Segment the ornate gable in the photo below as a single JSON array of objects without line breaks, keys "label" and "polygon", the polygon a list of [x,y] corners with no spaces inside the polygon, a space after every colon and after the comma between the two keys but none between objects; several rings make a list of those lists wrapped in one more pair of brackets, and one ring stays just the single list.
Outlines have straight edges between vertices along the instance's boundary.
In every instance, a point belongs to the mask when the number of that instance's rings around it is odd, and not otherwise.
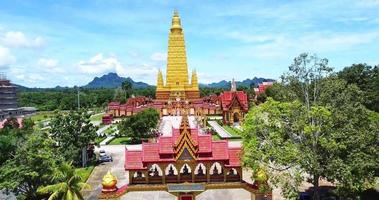
[{"label": "ornate gable", "polygon": [[190,156],[192,159],[196,159],[196,155],[198,150],[198,146],[197,142],[193,140],[190,130],[187,116],[182,116],[182,121],[180,127],[180,135],[176,142],[175,143],[174,147],[176,156],[175,157],[176,159],[180,159],[185,158],[187,161]]}]

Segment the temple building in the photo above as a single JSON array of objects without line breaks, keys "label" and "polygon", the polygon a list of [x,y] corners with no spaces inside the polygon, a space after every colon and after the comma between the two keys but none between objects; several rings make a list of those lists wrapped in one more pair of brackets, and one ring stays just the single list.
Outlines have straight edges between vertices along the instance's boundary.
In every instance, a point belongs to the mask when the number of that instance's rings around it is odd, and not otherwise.
[{"label": "temple building", "polygon": [[189,78],[183,30],[178,12],[175,10],[169,35],[167,65],[166,77],[164,81],[162,71],[159,70],[157,80],[156,99],[141,97],[129,98],[126,103],[110,102],[108,106],[107,115],[103,117],[104,123],[109,123],[113,117],[130,116],[149,108],[155,109],[159,112],[161,119],[159,127],[161,135],[148,142],[143,142],[140,148],[125,148],[125,160],[124,167],[128,177],[128,184],[117,187],[117,179],[109,172],[103,179],[103,192],[100,199],[117,199],[129,192],[138,191],[166,191],[173,195],[180,200],[193,200],[202,192],[212,189],[229,189],[242,188],[249,192],[253,200],[271,199],[271,191],[261,191],[268,185],[265,181],[249,183],[244,181],[241,163],[242,146],[227,140],[213,140],[212,136],[206,128],[207,115],[215,115],[222,116],[225,124],[234,124],[242,122],[244,116],[248,110],[248,99],[246,93],[238,91],[234,79],[230,91],[225,91],[220,95],[212,95],[200,98],[198,82],[196,71],[192,71],[191,80]]},{"label": "temple building", "polygon": [[202,132],[195,126],[191,124],[187,115],[182,115],[179,128],[173,128],[172,135],[163,135],[157,138],[156,142],[142,142],[142,149],[129,149],[125,148],[125,161],[124,168],[128,173],[129,183],[117,189],[115,181],[118,181],[108,173],[103,180],[103,193],[100,199],[116,199],[124,195],[128,192],[153,190],[156,191],[166,191],[174,195],[181,200],[187,199],[190,200],[196,199],[196,196],[209,189],[226,189],[241,188],[251,192],[251,199],[258,200],[271,199],[271,192],[261,192],[260,186],[267,186],[267,182],[262,182],[256,181],[252,184],[244,181],[241,163],[241,155],[242,151],[241,147],[232,145],[226,140],[212,141],[212,135]]},{"label": "temple building", "polygon": [[9,118],[20,118],[19,120],[25,116],[31,115],[35,113],[36,112],[36,108],[32,107],[19,107],[18,104],[17,86],[13,84],[6,78],[4,74],[0,73],[0,128],[2,127],[2,123],[3,123]]},{"label": "temple building", "polygon": [[156,98],[158,100],[186,100],[199,99],[200,95],[196,71],[193,69],[191,81],[189,79],[185,44],[184,35],[183,29],[181,25],[181,20],[177,11],[175,11],[172,20],[172,25],[170,29],[169,35],[168,48],[167,61],[166,80],[164,81],[162,72],[159,70],[157,79]]},{"label": "temple building", "polygon": [[221,105],[223,120],[224,124],[233,125],[239,125],[242,121],[243,120],[245,115],[248,111],[248,98],[246,93],[242,91],[237,91],[237,87],[235,82],[233,78],[231,85],[231,90],[229,91],[225,91],[221,94],[220,95]]}]

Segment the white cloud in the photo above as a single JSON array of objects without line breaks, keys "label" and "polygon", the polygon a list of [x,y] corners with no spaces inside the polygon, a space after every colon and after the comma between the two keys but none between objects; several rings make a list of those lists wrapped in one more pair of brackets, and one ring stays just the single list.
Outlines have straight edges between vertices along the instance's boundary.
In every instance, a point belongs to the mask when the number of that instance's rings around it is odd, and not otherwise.
[{"label": "white cloud", "polygon": [[233,32],[226,33],[226,35],[225,36],[229,38],[234,39],[240,40],[246,42],[264,42],[274,39],[270,36],[266,35],[258,35],[248,34],[241,32],[237,31],[233,31]]},{"label": "white cloud", "polygon": [[256,45],[248,47],[250,53],[249,54],[259,58],[268,59],[286,58],[292,53],[297,54],[303,52],[313,52],[317,53],[334,52],[349,50],[360,45],[364,45],[379,39],[379,32],[369,32],[367,33],[356,33],[338,34],[316,33],[297,38],[290,37],[284,36],[278,36],[273,42],[267,43],[260,45]]},{"label": "white cloud", "polygon": [[57,67],[58,63],[58,61],[54,59],[42,58],[41,58],[38,60],[38,64],[42,67],[50,68],[54,68]]},{"label": "white cloud", "polygon": [[43,46],[44,44],[44,40],[40,37],[30,38],[26,37],[24,33],[19,31],[9,31],[2,36],[0,40],[2,44],[8,47],[13,48],[38,48]]},{"label": "white cloud", "polygon": [[379,6],[379,0],[360,0],[358,1],[357,2],[358,6],[367,7],[374,7]]},{"label": "white cloud", "polygon": [[116,69],[122,70],[123,67],[116,57],[114,57],[104,58],[103,54],[102,53],[98,53],[93,57],[89,59],[91,60],[85,61],[81,61],[77,64],[81,72],[89,74],[101,74],[106,72],[113,71]]},{"label": "white cloud", "polygon": [[33,84],[38,83],[45,80],[45,79],[42,75],[35,73],[26,73],[24,69],[18,68],[11,68],[10,73],[14,77],[19,80],[26,83]]},{"label": "white cloud", "polygon": [[59,64],[58,60],[49,58],[40,58],[38,61],[39,68],[40,68],[45,71],[49,72],[53,72],[62,73],[65,71],[60,67],[59,68],[58,62]]},{"label": "white cloud", "polygon": [[126,77],[130,77],[134,80],[143,81],[150,83],[155,83],[157,68],[153,64],[147,63],[138,63],[126,65],[125,66],[120,62],[116,56],[105,57],[102,53],[98,53],[87,61],[80,61],[77,65],[80,71],[86,74],[101,75],[105,73],[112,72],[116,72],[120,76]]},{"label": "white cloud", "polygon": [[10,53],[9,49],[8,49],[4,47],[0,46],[0,69],[5,68],[9,67],[8,66],[8,65],[13,64],[16,60],[14,56]]},{"label": "white cloud", "polygon": [[166,61],[167,57],[167,53],[156,52],[154,53],[150,56],[150,59],[153,61]]}]

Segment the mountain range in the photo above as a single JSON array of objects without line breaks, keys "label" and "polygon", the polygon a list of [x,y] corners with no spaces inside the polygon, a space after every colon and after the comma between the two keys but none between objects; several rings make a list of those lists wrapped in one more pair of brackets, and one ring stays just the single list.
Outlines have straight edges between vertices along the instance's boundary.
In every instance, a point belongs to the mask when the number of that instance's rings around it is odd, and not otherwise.
[{"label": "mountain range", "polygon": [[116,88],[120,86],[124,81],[128,81],[132,83],[132,87],[138,89],[145,88],[150,86],[152,86],[148,84],[143,82],[136,82],[131,79],[133,78],[127,77],[128,78],[118,76],[116,73],[110,72],[112,73],[109,73],[100,77],[96,77],[90,82],[86,85],[82,87],[87,88]]},{"label": "mountain range", "polygon": [[[126,81],[127,80],[131,82],[134,89],[135,88],[145,88],[151,86],[153,86],[143,82],[136,82],[134,81],[129,77],[126,78],[118,76],[116,73],[109,73],[100,77],[95,77],[93,80],[83,87],[88,88],[116,88],[120,86],[121,86],[122,82]],[[236,81],[237,86],[246,86],[244,87],[256,86],[260,83],[264,82],[265,81],[275,81],[272,79],[270,79],[254,77],[253,79],[246,79],[242,81]],[[216,88],[230,88],[231,82],[232,81],[228,81],[222,80],[223,81],[207,84],[200,83],[199,86],[205,88],[203,87]]]},{"label": "mountain range", "polygon": [[[149,87],[156,87],[143,82],[137,82],[133,80],[133,79],[129,77],[125,78],[126,77],[121,77],[117,74],[112,72],[98,77],[96,77],[91,81],[87,84],[80,87],[89,89],[108,88],[116,88],[120,86],[123,82],[127,80],[131,82],[133,87],[137,89],[141,89]],[[258,84],[267,81],[274,81],[274,79],[269,79],[255,77],[251,79],[246,79],[242,81],[236,81],[237,87],[240,86],[250,87],[251,86],[257,87]],[[204,88],[223,88],[227,89],[230,88],[231,81],[222,80],[222,81],[206,84],[200,82],[199,87]],[[57,90],[63,90],[71,88],[69,87],[65,87],[57,86],[54,88],[30,88],[20,85],[15,84],[18,88],[18,90],[23,91],[34,91]]]}]

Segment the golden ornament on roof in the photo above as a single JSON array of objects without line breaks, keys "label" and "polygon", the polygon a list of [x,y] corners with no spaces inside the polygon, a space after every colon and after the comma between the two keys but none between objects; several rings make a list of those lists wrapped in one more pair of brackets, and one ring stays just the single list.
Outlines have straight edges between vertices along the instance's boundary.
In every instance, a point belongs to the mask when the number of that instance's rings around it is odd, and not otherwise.
[{"label": "golden ornament on roof", "polygon": [[106,175],[103,177],[102,182],[103,188],[112,189],[110,188],[115,188],[117,183],[117,179],[114,175],[113,176],[109,170]]}]

